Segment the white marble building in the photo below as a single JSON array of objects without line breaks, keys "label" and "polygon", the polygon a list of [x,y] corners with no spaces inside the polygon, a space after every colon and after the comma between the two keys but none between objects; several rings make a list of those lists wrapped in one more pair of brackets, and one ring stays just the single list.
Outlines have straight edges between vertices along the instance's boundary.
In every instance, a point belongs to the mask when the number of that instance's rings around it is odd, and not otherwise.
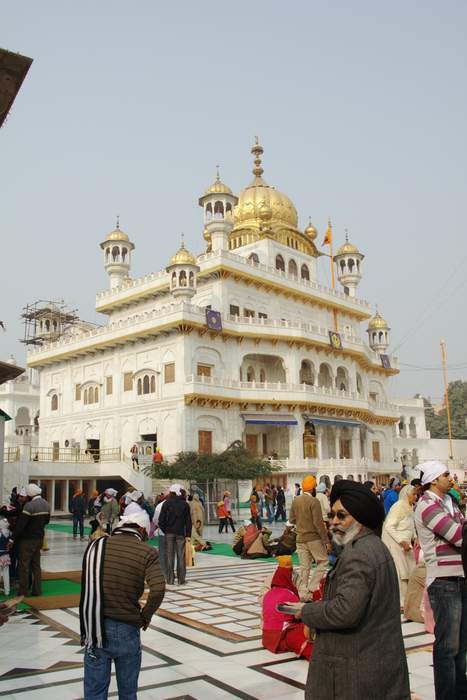
[{"label": "white marble building", "polygon": [[[107,291],[97,293],[96,309],[107,317],[104,326],[65,337],[30,350],[27,365],[40,371],[40,445],[33,469],[37,478],[74,480],[116,477],[144,486],[144,477],[130,468],[129,449],[137,441],[149,451],[156,444],[168,458],[181,450],[219,451],[237,439],[243,440],[252,452],[279,460],[285,469],[282,479],[291,483],[309,470],[332,478],[338,474],[363,479],[370,475],[387,475],[394,471],[394,426],[399,420],[399,410],[389,401],[389,378],[398,371],[396,358],[385,355],[389,342],[389,328],[378,312],[373,318],[370,306],[355,294],[363,272],[363,254],[347,240],[333,256],[339,289],[330,289],[317,282],[317,232],[311,224],[304,230],[299,229],[297,211],[289,198],[262,180],[261,145],[254,145],[254,181],[236,196],[218,177],[199,200],[204,216],[205,253],[193,257],[183,244],[164,270],[131,279],[131,256],[136,244],[117,226],[100,245],[110,284]],[[219,311],[219,329],[207,326],[206,313]],[[342,347],[332,348],[329,333],[339,331]]]}]

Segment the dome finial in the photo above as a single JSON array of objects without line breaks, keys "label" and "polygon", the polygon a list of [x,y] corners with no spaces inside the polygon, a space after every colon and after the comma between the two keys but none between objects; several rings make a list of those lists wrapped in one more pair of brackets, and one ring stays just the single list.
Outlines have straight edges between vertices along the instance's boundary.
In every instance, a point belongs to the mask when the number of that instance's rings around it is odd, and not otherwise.
[{"label": "dome finial", "polygon": [[220,167],[218,163],[216,166],[216,182],[220,182]]},{"label": "dome finial", "polygon": [[261,166],[262,162],[260,157],[264,152],[263,147],[259,143],[259,139],[257,135],[255,138],[255,144],[251,149],[251,153],[256,156],[254,162],[255,166],[252,171],[256,178],[261,178],[264,171]]},{"label": "dome finial", "polygon": [[345,229],[345,240],[348,244],[349,240],[348,230],[346,227]]},{"label": "dome finial", "polygon": [[185,247],[184,242],[184,233],[181,233],[181,248],[184,248]]},{"label": "dome finial", "polygon": [[117,215],[116,218],[116,230],[120,230],[119,219],[119,215]]}]

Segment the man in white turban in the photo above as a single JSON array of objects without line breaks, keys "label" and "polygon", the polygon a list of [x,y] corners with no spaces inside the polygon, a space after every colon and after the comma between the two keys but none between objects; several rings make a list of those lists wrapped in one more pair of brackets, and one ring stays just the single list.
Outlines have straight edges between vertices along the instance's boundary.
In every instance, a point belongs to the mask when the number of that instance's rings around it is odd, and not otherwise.
[{"label": "man in white turban", "polygon": [[42,490],[37,484],[31,483],[25,488],[28,499],[18,520],[10,541],[11,548],[16,542],[18,546],[18,563],[19,595],[28,596],[30,575],[32,573],[32,595],[41,595],[41,575],[40,554],[46,526],[50,519],[50,507],[47,501],[41,496]]}]

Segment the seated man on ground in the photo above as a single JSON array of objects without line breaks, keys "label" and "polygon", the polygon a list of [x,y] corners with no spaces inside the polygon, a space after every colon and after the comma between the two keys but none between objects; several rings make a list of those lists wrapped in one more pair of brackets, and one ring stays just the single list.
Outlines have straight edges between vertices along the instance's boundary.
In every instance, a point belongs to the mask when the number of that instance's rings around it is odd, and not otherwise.
[{"label": "seated man on ground", "polygon": [[202,523],[198,519],[195,524],[192,528],[191,537],[191,543],[194,547],[195,551],[207,551],[212,550],[212,546],[210,542],[204,540],[201,536]]},{"label": "seated man on ground", "polygon": [[304,624],[295,620],[293,615],[289,615],[278,611],[276,606],[282,603],[298,603],[300,600],[297,589],[293,581],[292,556],[279,556],[278,561],[279,565],[272,577],[270,590],[265,593],[262,603],[262,643],[265,648],[274,653],[293,651],[297,656],[311,660],[312,646],[307,629]]}]

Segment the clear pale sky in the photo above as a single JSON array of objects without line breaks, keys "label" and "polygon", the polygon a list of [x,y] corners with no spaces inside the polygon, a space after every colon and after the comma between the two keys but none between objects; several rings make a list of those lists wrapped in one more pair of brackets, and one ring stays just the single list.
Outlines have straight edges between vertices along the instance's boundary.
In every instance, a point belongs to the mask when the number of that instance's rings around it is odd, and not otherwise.
[{"label": "clear pale sky", "polygon": [[[179,244],[181,231],[191,252],[203,252],[202,213],[196,200],[215,176],[215,164],[220,163],[222,179],[236,192],[250,182],[252,161],[249,149],[257,133],[264,148],[265,180],[291,196],[304,227],[310,217],[319,230],[320,245],[328,216],[332,217],[336,245],[344,239],[344,228],[366,256],[359,295],[376,304],[392,328],[392,347],[403,363],[425,367],[439,365],[439,340],[445,337],[451,367],[450,379],[467,377],[465,301],[467,254],[466,236],[467,10],[466,2],[332,2],[198,2],[46,1],[0,2],[0,46],[35,59],[0,138],[0,216],[2,289],[0,315],[8,330],[0,335],[0,358],[13,354],[24,364],[20,308],[36,299],[62,298],[88,320],[100,321],[94,310],[95,292],[108,287],[99,245],[120,213],[120,224],[135,243],[132,276],[162,269]],[[441,372],[405,367],[392,386],[393,394],[442,396]],[[328,264],[320,260],[320,281],[329,283]]]}]

